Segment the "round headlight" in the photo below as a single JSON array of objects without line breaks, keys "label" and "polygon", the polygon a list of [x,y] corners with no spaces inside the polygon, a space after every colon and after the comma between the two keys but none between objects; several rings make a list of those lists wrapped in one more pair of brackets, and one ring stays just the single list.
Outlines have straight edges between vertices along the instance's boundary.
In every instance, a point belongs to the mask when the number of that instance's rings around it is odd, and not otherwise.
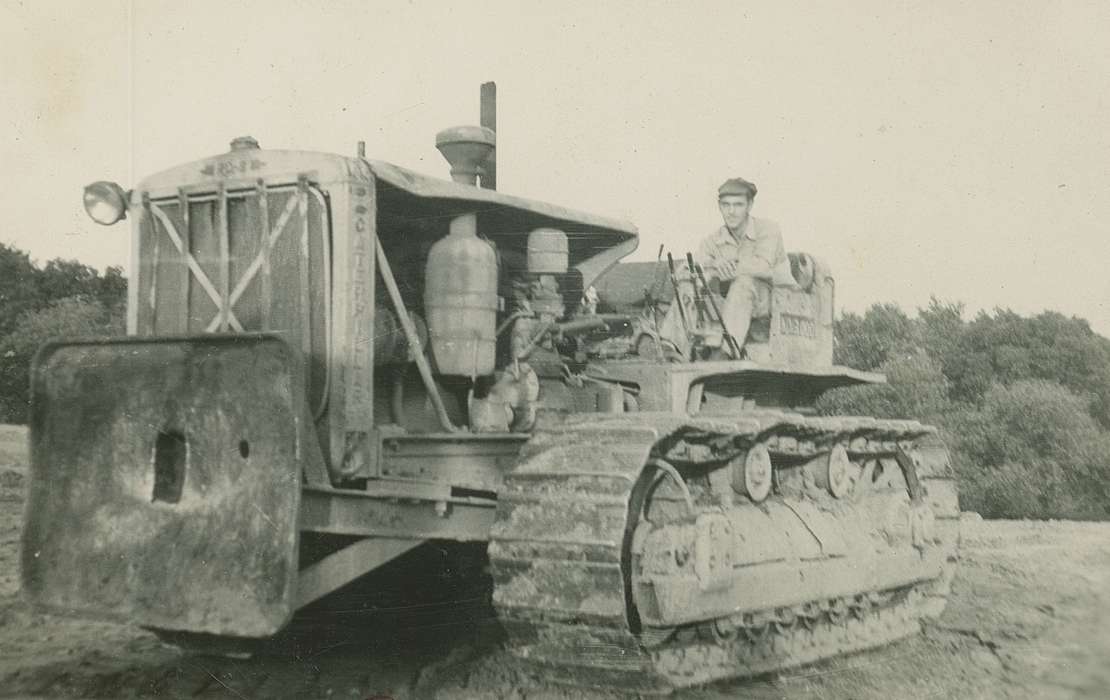
[{"label": "round headlight", "polygon": [[126,195],[122,188],[116,183],[104,181],[99,181],[85,187],[83,199],[86,212],[96,222],[103,225],[111,225],[126,217],[127,200]]}]

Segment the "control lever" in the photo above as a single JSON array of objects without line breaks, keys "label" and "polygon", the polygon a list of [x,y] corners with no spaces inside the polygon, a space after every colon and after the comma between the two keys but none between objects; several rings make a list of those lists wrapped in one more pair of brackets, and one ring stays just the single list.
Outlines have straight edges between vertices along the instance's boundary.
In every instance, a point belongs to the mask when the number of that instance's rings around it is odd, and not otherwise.
[{"label": "control lever", "polygon": [[694,262],[691,255],[690,263],[701,286],[705,289],[707,297],[714,313],[721,325],[724,339],[733,353],[736,359],[740,359],[741,353],[741,347],[739,343],[729,330],[722,314],[711,291],[709,290],[708,285],[701,266]]}]

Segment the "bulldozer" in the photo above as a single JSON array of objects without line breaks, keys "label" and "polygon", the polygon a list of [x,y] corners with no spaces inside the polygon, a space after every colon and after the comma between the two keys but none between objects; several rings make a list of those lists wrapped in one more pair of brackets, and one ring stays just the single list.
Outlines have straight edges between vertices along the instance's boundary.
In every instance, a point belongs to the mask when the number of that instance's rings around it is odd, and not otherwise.
[{"label": "bulldozer", "polygon": [[[264,149],[251,137],[236,138],[228,152],[158,172],[128,189],[102,181],[85,188],[84,207],[98,224],[132,223],[127,336],[104,340],[61,339],[41,347],[32,367],[31,472],[22,547],[22,586],[30,602],[48,612],[138,625],[183,648],[232,651],[282,632],[296,612],[432,542],[477,546],[492,582],[491,599],[513,655],[554,682],[650,693],[769,672],[887,643],[914,633],[944,608],[958,558],[959,515],[953,470],[935,429],[912,420],[817,415],[814,402],[827,389],[882,382],[884,378],[833,364],[834,277],[813,255],[791,254],[793,282],[770,289],[770,314],[753,321],[742,360],[701,351],[680,359],[663,357],[655,327],[666,303],[681,303],[660,264],[620,262],[638,247],[637,228],[627,223],[496,190],[495,91],[482,85],[482,126],[453,127],[436,135],[452,178],[434,178],[365,156]],[[691,335],[716,323],[708,306],[691,306]]]}]

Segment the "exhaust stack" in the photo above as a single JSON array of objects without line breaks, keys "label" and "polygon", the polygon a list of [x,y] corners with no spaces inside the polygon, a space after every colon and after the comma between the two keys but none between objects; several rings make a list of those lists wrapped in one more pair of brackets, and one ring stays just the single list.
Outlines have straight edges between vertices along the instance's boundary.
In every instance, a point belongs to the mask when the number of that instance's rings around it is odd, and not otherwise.
[{"label": "exhaust stack", "polygon": [[[480,90],[480,125],[496,134],[497,130],[496,119],[496,83],[491,81],[482,84]],[[496,145],[486,159],[482,166],[481,175],[481,186],[487,189],[496,190]]]}]

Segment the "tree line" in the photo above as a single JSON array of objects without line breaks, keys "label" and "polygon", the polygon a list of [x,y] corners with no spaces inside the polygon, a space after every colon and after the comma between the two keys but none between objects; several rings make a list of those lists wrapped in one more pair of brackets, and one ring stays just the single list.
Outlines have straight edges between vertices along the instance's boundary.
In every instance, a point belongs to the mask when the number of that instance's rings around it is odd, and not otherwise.
[{"label": "tree line", "polygon": [[110,267],[103,274],[88,266],[72,260],[53,259],[41,266],[35,264],[27,253],[0,242],[0,423],[25,423],[28,418],[30,365],[35,351],[46,340],[58,337],[90,337],[121,334],[125,332],[126,280],[120,267]]},{"label": "tree line", "polygon": [[836,362],[861,369],[885,372],[889,384],[839,389],[823,395],[817,407],[823,412],[921,420],[937,425],[950,450],[960,481],[961,507],[991,518],[1110,519],[1110,340],[1096,334],[1085,320],[1049,311],[1028,318],[1003,308],[966,318],[964,305],[933,300],[913,318],[894,304],[875,304],[862,314],[845,313],[836,324]]},{"label": "tree line", "polygon": [[[962,508],[980,512],[984,517],[1110,519],[1110,341],[1093,332],[1086,320],[1051,312],[1025,317],[1008,310],[985,311],[967,319],[963,304],[933,300],[912,317],[893,303],[874,304],[863,314],[845,313],[836,321],[836,363],[887,374],[888,384],[837,389],[824,395],[817,404],[822,413],[915,419],[937,425],[949,448],[960,479]],[[26,423],[30,365],[36,349],[49,338],[121,335],[125,329],[126,280],[120,267],[109,267],[103,274],[77,261],[54,259],[39,267],[24,251],[0,243],[0,422]]]}]

